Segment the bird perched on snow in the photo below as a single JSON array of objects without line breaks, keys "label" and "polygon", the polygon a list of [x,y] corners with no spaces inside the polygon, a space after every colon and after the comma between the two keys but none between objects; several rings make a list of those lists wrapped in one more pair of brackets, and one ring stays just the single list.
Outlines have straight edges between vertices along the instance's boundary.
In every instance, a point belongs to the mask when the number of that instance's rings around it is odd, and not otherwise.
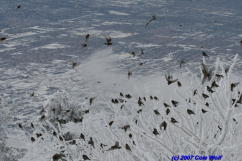
[{"label": "bird perched on snow", "polygon": [[129,145],[127,144],[125,144],[125,146],[126,150],[131,151],[131,149]]},{"label": "bird perched on snow", "polygon": [[121,149],[121,146],[120,146],[118,141],[117,140],[113,146],[112,146],[107,150],[105,151],[118,150],[116,149]]},{"label": "bird perched on snow", "polygon": [[89,145],[90,143],[91,147],[92,145],[94,149],[94,142],[91,136],[90,139],[88,142]]},{"label": "bird perched on snow", "polygon": [[82,156],[84,160],[90,160],[90,158],[86,155],[84,155]]},{"label": "bird perched on snow", "polygon": [[73,60],[71,63],[73,69],[77,66],[79,65],[75,62]]},{"label": "bird perched on snow", "polygon": [[90,34],[87,34],[85,37],[85,41],[89,41],[88,40],[90,36]]},{"label": "bird perched on snow", "polygon": [[173,118],[171,118],[171,123],[178,123],[178,121]]},{"label": "bird perched on snow", "polygon": [[202,50],[202,55],[205,57],[209,57],[207,53],[203,51]]},{"label": "bird perched on snow", "polygon": [[239,85],[239,82],[235,83],[231,83],[231,91],[233,91],[233,89]]},{"label": "bird perched on snow", "polygon": [[93,102],[96,97],[91,97],[89,100],[89,104],[92,105]]},{"label": "bird perched on snow", "polygon": [[160,129],[162,130],[162,129],[166,130],[167,126],[166,120],[165,122],[164,120],[160,125]]},{"label": "bird perched on snow", "polygon": [[7,39],[6,37],[2,37],[1,36],[0,41],[3,41]]},{"label": "bird perched on snow", "polygon": [[111,45],[112,45],[112,41],[111,37],[107,38],[106,39],[106,43],[103,43],[108,46]]},{"label": "bird perched on snow", "polygon": [[128,79],[132,76],[132,72],[130,71],[128,71]]},{"label": "bird perched on snow", "polygon": [[193,110],[189,109],[187,109],[187,113],[190,115],[195,114],[195,112]]}]

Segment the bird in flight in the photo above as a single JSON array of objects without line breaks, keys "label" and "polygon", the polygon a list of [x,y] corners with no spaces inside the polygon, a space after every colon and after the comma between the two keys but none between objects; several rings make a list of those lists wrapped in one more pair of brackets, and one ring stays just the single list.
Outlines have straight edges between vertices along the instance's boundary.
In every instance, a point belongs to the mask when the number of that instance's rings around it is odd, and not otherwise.
[{"label": "bird in flight", "polygon": [[156,20],[156,16],[154,15],[153,15],[150,20],[146,23],[145,27],[147,27],[152,21]]}]

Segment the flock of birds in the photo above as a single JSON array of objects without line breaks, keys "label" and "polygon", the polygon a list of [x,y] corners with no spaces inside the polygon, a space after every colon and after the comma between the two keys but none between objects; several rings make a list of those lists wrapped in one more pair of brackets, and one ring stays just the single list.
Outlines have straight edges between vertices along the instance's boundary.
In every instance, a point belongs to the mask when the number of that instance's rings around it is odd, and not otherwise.
[{"label": "flock of birds", "polygon": [[[214,70],[209,69],[209,67],[202,63],[202,70],[203,78],[201,83],[210,82],[212,76],[215,76],[217,78],[209,85],[207,85],[206,89],[203,93],[199,93],[197,89],[194,89],[193,96],[199,95],[205,100],[205,105],[208,109],[202,108],[201,109],[200,113],[205,114],[209,111],[209,104],[206,100],[210,97],[208,93],[214,93],[219,86],[218,81],[226,76],[219,73],[214,73]],[[116,150],[119,150],[123,148],[128,151],[132,152],[132,146],[137,145],[133,139],[132,144],[134,145],[130,146],[127,142],[121,145],[119,141],[115,141],[113,145],[108,145],[103,143],[99,143],[100,148],[105,152]],[[125,107],[125,103],[129,100],[135,98],[131,94],[127,93],[120,92],[118,97],[111,99],[111,103],[115,104],[120,106],[120,111]],[[148,100],[153,101],[160,101],[159,97],[150,95],[151,96],[139,96],[137,99],[137,107],[141,107],[137,110],[137,114],[141,114],[143,112],[142,108]],[[172,112],[171,108],[178,108],[180,102],[176,100],[170,100],[170,102],[163,102],[164,111],[166,116],[169,116]],[[76,139],[72,138],[69,132],[62,136],[58,135],[58,131],[53,131],[52,135],[57,138],[61,141],[65,140],[67,142],[72,145],[77,144]],[[179,120],[177,120],[174,116],[170,116],[169,122],[166,120],[161,122],[159,126],[161,131],[166,131],[170,123],[171,124],[179,124]],[[81,133],[78,139],[85,141],[89,146],[93,148],[97,148],[97,144],[92,137],[88,137]],[[182,87],[182,83],[178,79],[174,79],[172,75],[166,75],[165,78],[168,86],[177,84],[177,87]],[[129,123],[119,128],[127,133],[129,138],[132,139],[133,135],[130,130],[131,126]],[[57,153],[52,156],[53,161],[57,161],[62,158],[67,157],[62,153]],[[235,108],[238,104],[242,104],[242,95],[239,91],[238,93],[240,96],[238,100],[234,99],[232,100],[232,104],[236,104]],[[36,133],[35,136],[30,138],[33,143],[39,138],[43,138],[43,133]],[[239,84],[239,82],[234,82],[230,84],[230,89],[232,93]],[[195,112],[194,110],[187,108],[186,112],[188,116],[189,115],[196,115],[198,111]],[[154,116],[158,117],[162,115],[158,109],[153,110]],[[153,128],[151,132],[154,135],[160,135],[158,128]],[[96,97],[87,98],[85,99],[89,99],[89,105],[91,106],[94,102]],[[115,123],[114,120],[110,120],[107,125],[110,129]],[[86,154],[82,155],[83,160],[91,160],[91,157]],[[69,121],[63,120],[57,120],[60,124],[64,124]],[[223,130],[221,126],[218,125],[218,129],[220,132]],[[229,68],[225,68],[225,74],[228,74]],[[186,98],[186,102],[191,103],[191,98],[187,99]],[[83,116],[82,118],[75,122],[83,122]],[[45,115],[41,116],[41,120],[45,120]],[[84,113],[87,114],[89,113],[89,110],[85,110]],[[31,128],[35,128],[34,127],[33,123],[30,123]],[[23,129],[23,125],[19,124],[19,128]],[[134,123],[137,124],[139,120],[134,120]],[[233,120],[234,122],[238,122],[234,117]],[[69,110],[65,112],[73,112]],[[218,135],[216,134],[213,136],[215,137]]]},{"label": "flock of birds", "polygon": [[[217,80],[221,79],[225,76],[218,73],[214,73],[213,69],[209,69],[209,67],[202,62],[202,72],[203,76],[202,83],[203,85],[206,81],[210,81],[213,75],[216,75]],[[122,110],[128,100],[133,98],[131,94],[125,94],[120,92],[118,98],[112,98],[110,103],[117,104],[121,104],[120,109]],[[159,98],[156,96],[140,96],[137,100],[137,104],[140,109],[136,110],[138,114],[142,113],[142,107],[148,99],[150,100],[159,101]],[[109,146],[105,151],[109,151],[118,150],[122,149],[124,147],[128,151],[132,151],[131,146],[126,142],[123,147],[117,140],[114,144]],[[168,117],[171,112],[171,108],[176,108],[180,103],[176,100],[171,100],[170,103],[163,102],[165,113]],[[59,136],[57,131],[53,131],[52,134],[53,136],[58,138],[61,141],[66,140],[70,144],[76,144],[76,140],[69,135]],[[167,74],[165,76],[168,86],[176,83],[178,87],[182,87],[182,83],[178,79],[174,79],[172,75]],[[169,122],[165,121],[160,123],[160,129],[165,131],[170,123],[175,124],[180,123],[177,119],[171,116]],[[87,138],[83,133],[81,133],[79,139],[86,141],[94,149],[96,144],[92,137]],[[211,85],[206,87],[208,93],[214,93],[217,87],[219,87],[218,83],[214,80]],[[60,159],[65,158],[65,155],[62,153],[57,153],[52,156],[53,161],[57,161]],[[128,131],[131,125],[127,124],[120,128],[128,133],[128,137],[132,138],[133,134]],[[43,133],[37,133],[29,139],[34,142],[39,138],[43,139]],[[83,48],[88,47],[88,41],[91,35],[86,33],[84,43],[81,44]],[[233,98],[232,103],[237,105],[238,104],[242,104],[242,94],[239,92],[240,97],[237,101]],[[110,46],[113,45],[112,39],[111,37],[107,37],[104,45]],[[145,25],[146,28],[152,22],[157,19],[154,14],[149,21]],[[239,85],[239,82],[231,83],[231,92]],[[195,111],[191,109],[187,109],[186,111],[188,115],[196,115]],[[83,160],[91,160],[89,155],[83,154],[82,156]],[[206,93],[201,93],[201,95],[205,100],[209,98],[209,95]],[[95,97],[91,97],[89,100],[89,105],[91,105],[95,102]],[[158,129],[154,128],[151,132],[155,135],[159,135]],[[154,115],[158,116],[162,114],[158,110],[154,110]],[[206,114],[209,110],[202,108],[201,111],[202,114]],[[103,149],[109,145],[105,145],[107,144],[100,143],[100,147]],[[114,124],[114,120],[111,120],[108,124],[109,128]],[[207,53],[203,51],[202,53],[203,57],[210,57]],[[197,88],[193,92],[193,96],[197,95],[199,94]],[[6,41],[8,37],[1,37],[0,42]],[[74,68],[79,64],[75,62],[72,62],[72,68]],[[26,129],[20,122],[18,125],[20,129]],[[132,75],[132,71],[128,71],[128,80]],[[180,69],[185,62],[183,59],[180,63]],[[40,119],[42,120],[46,119],[46,115],[42,115]],[[139,54],[143,56],[144,52],[142,48]],[[68,121],[62,121],[58,120],[61,124],[64,124]],[[132,57],[137,55],[135,52],[131,52]],[[33,130],[35,127],[32,122],[30,126]],[[225,68],[225,73],[229,72],[229,68]],[[82,122],[82,118],[75,121],[76,122]],[[17,9],[21,9],[21,5],[17,5]],[[207,102],[204,104],[209,108],[209,103]],[[84,113],[87,114],[89,113],[89,110],[85,110]],[[218,127],[221,132],[222,128],[218,125]],[[191,100],[189,99],[185,101],[191,102]],[[30,95],[34,97],[34,93]],[[232,121],[236,121],[234,117]],[[137,124],[137,120],[135,120],[135,124]],[[135,143],[133,140],[133,144],[135,147]],[[242,39],[240,43],[242,46]],[[141,62],[140,65],[144,65]],[[71,112],[70,110],[65,112]]]}]

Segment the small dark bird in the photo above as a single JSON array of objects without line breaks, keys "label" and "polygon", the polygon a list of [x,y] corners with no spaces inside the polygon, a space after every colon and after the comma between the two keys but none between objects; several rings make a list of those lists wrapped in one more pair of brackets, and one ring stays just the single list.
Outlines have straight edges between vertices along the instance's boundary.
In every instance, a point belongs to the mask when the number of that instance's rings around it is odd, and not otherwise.
[{"label": "small dark bird", "polygon": [[242,39],[240,42],[241,46],[242,44]]},{"label": "small dark bird", "polygon": [[112,45],[112,41],[111,37],[107,38],[106,39],[106,43],[103,43],[108,46],[111,45]]},{"label": "small dark bird", "polygon": [[120,109],[123,109],[124,105],[122,105],[121,104]]},{"label": "small dark bird", "polygon": [[63,137],[59,136],[60,141],[63,141],[64,140]]},{"label": "small dark bird", "polygon": [[213,81],[211,85],[211,88],[218,87],[220,86],[214,81]]},{"label": "small dark bird", "polygon": [[189,109],[187,109],[187,113],[190,115],[195,114],[193,110]]},{"label": "small dark bird", "polygon": [[164,120],[160,125],[160,129],[162,130],[162,129],[166,130],[167,126],[166,120],[165,122]]},{"label": "small dark bird", "polygon": [[171,123],[178,123],[178,121],[173,118],[171,118]]},{"label": "small dark bird", "polygon": [[152,21],[156,20],[156,16],[154,15],[153,15],[150,20],[146,23],[145,27],[147,27]]},{"label": "small dark bird", "polygon": [[128,99],[132,98],[133,97],[129,94],[127,94],[124,96]]},{"label": "small dark bird", "polygon": [[202,64],[202,70],[203,76],[202,85],[207,79],[208,81],[211,80],[212,76],[212,69],[209,70],[207,66],[203,63]]},{"label": "small dark bird", "polygon": [[44,120],[45,119],[45,115],[42,115],[40,118],[40,120]]},{"label": "small dark bird", "polygon": [[53,161],[57,161],[62,158],[66,156],[63,154],[54,154],[52,157]]},{"label": "small dark bird", "polygon": [[19,128],[23,129],[23,127],[21,123],[18,123]]},{"label": "small dark bird", "polygon": [[117,142],[116,140],[115,145],[111,146],[112,147],[107,150],[107,151],[119,149],[121,149],[121,145],[120,147],[118,140]]},{"label": "small dark bird", "polygon": [[33,92],[29,95],[32,97],[36,94]]},{"label": "small dark bird", "polygon": [[89,100],[89,104],[92,105],[93,102],[96,97],[91,97]]},{"label": "small dark bird", "polygon": [[35,138],[33,137],[31,137],[31,141],[34,142],[35,140]]},{"label": "small dark bird", "polygon": [[231,69],[229,68],[231,67],[226,67],[225,70],[226,75],[229,71]]},{"label": "small dark bird", "polygon": [[136,56],[135,52],[133,52],[135,51],[131,52],[131,54],[133,57]]},{"label": "small dark bird", "polygon": [[143,97],[143,100],[146,101],[146,97]]},{"label": "small dark bird", "polygon": [[166,110],[166,114],[167,116],[170,112],[170,109],[168,107]]},{"label": "small dark bird", "polygon": [[138,113],[142,112],[142,109],[140,109],[136,112]]},{"label": "small dark bird", "polygon": [[4,41],[8,38],[5,37],[2,37],[1,36],[0,41]]},{"label": "small dark bird", "polygon": [[139,120],[135,120],[136,125],[138,121]]},{"label": "small dark bird", "polygon": [[202,113],[205,113],[208,112],[204,109],[202,109]]},{"label": "small dark bird", "polygon": [[197,90],[196,88],[193,92],[193,96],[195,96],[197,94]]},{"label": "small dark bird", "polygon": [[183,86],[182,85],[180,81],[177,81],[178,88],[179,87]]},{"label": "small dark bird", "polygon": [[183,64],[187,63],[184,61],[186,60],[181,60],[179,65],[180,67],[181,68]]},{"label": "small dark bird", "polygon": [[139,63],[139,65],[143,65],[145,63],[140,62],[142,63]]},{"label": "small dark bird", "polygon": [[87,47],[87,43],[83,43],[82,46],[83,47]]},{"label": "small dark bird", "polygon": [[130,71],[128,71],[128,78],[129,80],[132,75],[132,72]]},{"label": "small dark bird", "polygon": [[34,128],[33,122],[32,124],[31,122],[31,127]]},{"label": "small dark bird", "polygon": [[138,102],[137,102],[139,106],[141,106],[145,104],[143,103],[141,98],[139,96]]},{"label": "small dark bird", "polygon": [[219,130],[222,131],[222,128],[218,125]]},{"label": "small dark bird", "polygon": [[209,57],[207,53],[203,51],[202,50],[202,55],[205,57]]},{"label": "small dark bird", "polygon": [[224,76],[220,74],[216,74],[215,76],[219,78],[223,78]]},{"label": "small dark bird", "polygon": [[120,96],[123,97],[124,96],[122,92],[120,92]]},{"label": "small dark bird", "polygon": [[126,125],[121,128],[122,129],[126,132],[130,127],[130,125]]},{"label": "small dark bird", "polygon": [[156,115],[160,115],[159,111],[158,110],[154,110],[154,112]]},{"label": "small dark bird", "polygon": [[242,104],[242,94],[240,94],[240,96],[237,102],[237,103]]},{"label": "small dark bird", "polygon": [[73,70],[78,64],[76,62],[72,61],[71,63],[72,67]]},{"label": "small dark bird", "polygon": [[157,96],[154,96],[154,100],[159,100]]},{"label": "small dark bird", "polygon": [[110,121],[109,124],[110,128],[111,127],[114,121]]},{"label": "small dark bird", "polygon": [[130,132],[129,137],[130,138],[132,138],[132,134]]},{"label": "small dark bird", "polygon": [[85,138],[84,134],[81,133],[80,136],[80,138],[84,140],[85,142]]},{"label": "small dark bird", "polygon": [[156,135],[158,135],[159,134],[156,128],[153,129],[153,134]]},{"label": "small dark bird", "polygon": [[88,40],[90,36],[90,34],[87,34],[85,37],[85,41],[89,41]]},{"label": "small dark bird", "polygon": [[132,142],[134,146],[135,144],[136,146],[135,141]]},{"label": "small dark bird", "polygon": [[84,112],[85,114],[89,113],[89,110],[85,110]]},{"label": "small dark bird", "polygon": [[239,82],[235,83],[231,83],[231,91],[233,91],[233,89],[239,85]]},{"label": "small dark bird", "polygon": [[232,106],[234,104],[236,99],[232,99]]},{"label": "small dark bird", "polygon": [[81,156],[83,157],[83,160],[90,160],[88,156],[86,155]]},{"label": "small dark bird", "polygon": [[43,135],[40,133],[36,133],[37,138],[41,137]]},{"label": "small dark bird", "polygon": [[126,150],[131,151],[131,149],[129,145],[127,144],[125,144],[125,146]]},{"label": "small dark bird", "polygon": [[177,81],[179,80],[177,79],[174,80],[171,75],[165,75],[165,77],[167,81],[168,85],[169,85],[176,82]]},{"label": "small dark bird", "polygon": [[208,107],[209,107],[209,103],[207,102],[204,104]]},{"label": "small dark bird", "polygon": [[57,134],[54,130],[52,134],[55,136],[57,136]]},{"label": "small dark bird", "polygon": [[92,145],[94,149],[94,142],[91,136],[90,139],[88,142],[89,145],[90,143],[91,147]]},{"label": "small dark bird", "polygon": [[18,10],[20,7],[21,9],[21,5],[17,5]]},{"label": "small dark bird", "polygon": [[202,93],[202,95],[205,99],[209,97],[207,94]]},{"label": "small dark bird", "polygon": [[207,86],[207,91],[211,93],[213,93],[214,92],[211,87]]},{"label": "small dark bird", "polygon": [[175,101],[176,100],[171,100],[171,102],[173,105],[173,106],[177,107],[177,106],[179,102]]},{"label": "small dark bird", "polygon": [[112,99],[112,101],[111,99],[112,103],[116,104],[119,103],[118,99]]},{"label": "small dark bird", "polygon": [[164,103],[162,104],[166,107],[172,107],[166,103]]},{"label": "small dark bird", "polygon": [[106,146],[108,146],[102,143],[100,145],[101,149],[102,148]]},{"label": "small dark bird", "polygon": [[153,96],[150,96],[150,100],[153,100]]}]

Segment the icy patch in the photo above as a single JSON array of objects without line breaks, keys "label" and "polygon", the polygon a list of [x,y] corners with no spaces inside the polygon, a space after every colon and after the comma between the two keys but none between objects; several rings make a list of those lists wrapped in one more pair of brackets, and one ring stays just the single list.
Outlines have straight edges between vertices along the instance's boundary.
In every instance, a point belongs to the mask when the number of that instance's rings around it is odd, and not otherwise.
[{"label": "icy patch", "polygon": [[101,24],[103,25],[122,25],[126,24],[127,25],[131,25],[131,23],[123,22],[107,21],[106,21]]},{"label": "icy patch", "polygon": [[122,12],[111,10],[110,9],[109,14],[117,15],[126,16],[127,16],[130,14]]},{"label": "icy patch", "polygon": [[60,49],[70,47],[70,46],[57,43],[53,43],[39,47],[33,49],[33,50],[44,49]]},{"label": "icy patch", "polygon": [[139,43],[135,42],[134,42],[130,44],[134,44],[136,47],[140,48],[144,48],[157,47],[161,46],[162,45],[148,43],[146,44]]}]

